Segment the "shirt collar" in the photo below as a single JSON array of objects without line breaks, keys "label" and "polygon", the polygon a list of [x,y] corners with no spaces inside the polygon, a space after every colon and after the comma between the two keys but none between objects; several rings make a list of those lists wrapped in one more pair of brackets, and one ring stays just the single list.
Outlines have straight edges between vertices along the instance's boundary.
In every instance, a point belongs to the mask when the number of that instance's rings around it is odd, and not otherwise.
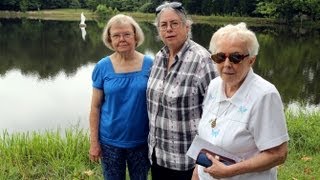
[{"label": "shirt collar", "polygon": [[[187,53],[185,53],[189,48],[191,45],[191,40],[189,39],[187,39],[184,43],[182,47],[177,54],[175,58],[178,60],[184,59],[183,58],[183,56]],[[164,46],[161,50],[162,56],[164,57],[168,57],[169,55],[169,48],[166,46]]]},{"label": "shirt collar", "polygon": [[221,81],[220,86],[218,90],[218,95],[216,101],[219,103],[223,101],[229,101],[233,104],[239,107],[241,106],[246,97],[248,93],[250,82],[254,77],[254,73],[252,68],[250,68],[250,69],[246,76],[244,81],[240,87],[236,92],[231,98],[227,98],[225,94],[225,92],[223,82],[220,76],[219,77]]}]

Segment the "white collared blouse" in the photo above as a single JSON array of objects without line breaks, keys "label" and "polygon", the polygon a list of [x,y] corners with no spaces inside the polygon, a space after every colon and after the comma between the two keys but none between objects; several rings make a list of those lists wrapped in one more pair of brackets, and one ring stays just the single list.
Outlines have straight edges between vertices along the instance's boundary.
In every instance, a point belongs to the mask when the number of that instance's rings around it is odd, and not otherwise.
[{"label": "white collared blouse", "polygon": [[[280,95],[275,86],[253,72],[252,67],[248,73],[245,80],[235,94],[230,98],[226,97],[222,80],[219,76],[211,81],[204,102],[204,111],[198,127],[199,136],[214,144],[219,146],[229,152],[243,159],[247,159],[262,151],[279,145],[289,140],[282,101]],[[249,173],[236,176],[228,179],[277,179],[276,168],[257,173]],[[203,172],[203,167],[199,166],[198,171],[200,179],[214,179],[208,174]],[[211,126],[211,121],[217,117],[215,128]]]}]

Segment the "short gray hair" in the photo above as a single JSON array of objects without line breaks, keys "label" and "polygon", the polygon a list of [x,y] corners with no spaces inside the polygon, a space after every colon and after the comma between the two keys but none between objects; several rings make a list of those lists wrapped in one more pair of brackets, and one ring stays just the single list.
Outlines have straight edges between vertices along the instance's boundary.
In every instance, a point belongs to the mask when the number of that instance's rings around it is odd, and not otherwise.
[{"label": "short gray hair", "polygon": [[159,5],[156,9],[158,9],[161,5],[162,9],[157,13],[156,14],[156,18],[154,22],[154,24],[157,28],[157,29],[159,33],[159,25],[160,17],[163,11],[169,9],[174,10],[175,12],[181,19],[184,24],[189,26],[189,27],[188,37],[191,38],[192,36],[191,28],[192,26],[193,21],[191,19],[187,14],[183,7],[180,9],[178,9],[172,8],[170,4],[173,3],[178,3],[176,2],[168,2],[166,1],[162,3],[164,4]]},{"label": "short gray hair", "polygon": [[241,22],[235,25],[229,24],[217,30],[213,35],[211,39],[209,49],[213,55],[214,54],[217,53],[217,42],[221,39],[234,39],[236,38],[241,40],[245,42],[250,57],[255,56],[258,54],[259,48],[259,44],[257,39],[255,33],[247,28],[245,22]]},{"label": "short gray hair", "polygon": [[144,34],[141,28],[138,24],[132,17],[123,14],[119,14],[114,16],[109,20],[104,28],[102,35],[102,40],[106,46],[108,48],[112,50],[114,50],[114,49],[111,44],[110,30],[112,25],[117,24],[127,24],[132,25],[137,43],[136,42],[136,47],[140,46],[144,41]]}]

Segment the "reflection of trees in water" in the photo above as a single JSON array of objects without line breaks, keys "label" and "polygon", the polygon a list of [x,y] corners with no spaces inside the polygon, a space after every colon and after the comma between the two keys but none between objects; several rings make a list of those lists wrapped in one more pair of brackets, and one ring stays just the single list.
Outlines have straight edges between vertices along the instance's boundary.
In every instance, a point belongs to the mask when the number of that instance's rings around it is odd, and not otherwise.
[{"label": "reflection of trees in water", "polygon": [[154,53],[155,54],[163,45],[160,40],[157,40],[157,33],[156,28],[153,24],[145,22],[139,22],[139,24],[143,31],[145,36],[145,40],[143,44],[139,47],[138,48],[137,50],[143,53],[147,51],[150,51]]},{"label": "reflection of trees in water", "polygon": [[319,46],[319,32],[315,31],[311,31],[307,34],[301,34],[291,33],[291,31],[285,31],[282,29],[271,34],[262,32],[263,33],[258,33],[258,37],[261,47],[259,56],[255,66],[256,71],[262,76],[276,85],[279,90],[284,102],[288,102],[292,99],[302,102],[316,104],[320,104],[320,88],[318,83],[320,75],[320,53],[317,49]]},{"label": "reflection of trees in water", "polygon": [[[318,83],[320,75],[320,51],[317,50],[320,44],[320,33],[319,29],[305,28],[301,34],[302,30],[298,27],[278,26],[270,26],[266,27],[248,27],[256,33],[260,44],[260,49],[258,57],[254,67],[255,72],[276,85],[285,103],[289,103],[293,99],[304,103],[319,104],[320,102],[320,83]],[[217,30],[220,26],[201,24],[195,24],[193,27],[193,39],[205,47],[208,48],[209,43],[213,32]]]},{"label": "reflection of trees in water", "polygon": [[81,33],[77,22],[40,21],[22,20],[1,20],[3,25],[0,31],[1,34],[6,34],[6,36],[1,36],[0,39],[5,44],[1,44],[0,56],[1,62],[0,74],[5,74],[5,72],[11,69],[20,69],[23,74],[35,74],[39,76],[39,78],[46,78],[56,76],[61,71],[65,72],[68,76],[74,74],[79,67],[90,62],[95,62],[99,58],[96,56],[103,56],[103,52],[106,52],[99,35],[99,39],[95,39],[95,34],[98,31],[93,24],[87,28],[88,34],[86,41],[83,41],[81,37]]},{"label": "reflection of trees in water", "polygon": [[[4,75],[8,71],[12,69],[18,69],[25,74],[36,74],[42,79],[54,77],[61,71],[70,76],[72,75],[82,66],[89,63],[94,63],[104,56],[111,53],[103,44],[101,40],[101,34],[104,27],[100,27],[93,21],[87,22],[87,34],[85,42],[82,40],[78,22],[48,21],[24,20],[5,20],[1,19],[0,34],[1,49],[0,50],[0,75]],[[316,104],[320,104],[320,83],[318,83],[320,75],[320,51],[316,49],[320,46],[319,29],[307,29],[303,32],[292,27],[276,26],[278,27],[270,26],[266,27],[250,27],[257,35],[260,45],[260,52],[254,68],[256,73],[275,84],[280,92],[285,103],[289,103],[292,99],[309,103]],[[143,22],[139,22],[145,34],[145,42],[137,49],[142,52],[151,52],[155,54],[163,45],[160,41],[155,41],[157,34],[156,29],[151,23]],[[193,39],[204,47],[208,48],[212,33],[217,30],[220,26],[204,24],[194,24],[192,30]]]}]

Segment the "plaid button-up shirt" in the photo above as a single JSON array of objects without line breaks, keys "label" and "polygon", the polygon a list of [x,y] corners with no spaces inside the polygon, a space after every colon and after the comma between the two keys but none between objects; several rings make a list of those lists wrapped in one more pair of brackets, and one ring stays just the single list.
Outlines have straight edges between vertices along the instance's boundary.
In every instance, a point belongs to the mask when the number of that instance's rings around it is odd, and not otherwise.
[{"label": "plaid button-up shirt", "polygon": [[189,170],[195,166],[194,161],[185,155],[197,132],[197,128],[202,112],[202,104],[205,93],[210,81],[215,77],[215,70],[214,65],[210,57],[210,53],[204,48],[191,40],[187,40],[176,56],[174,62],[168,71],[167,67],[169,54],[167,47],[162,48],[156,55],[149,78],[147,92],[147,98],[148,112],[150,124],[149,141],[149,158],[151,159],[152,152],[156,154],[157,164],[164,167],[176,170]]}]

